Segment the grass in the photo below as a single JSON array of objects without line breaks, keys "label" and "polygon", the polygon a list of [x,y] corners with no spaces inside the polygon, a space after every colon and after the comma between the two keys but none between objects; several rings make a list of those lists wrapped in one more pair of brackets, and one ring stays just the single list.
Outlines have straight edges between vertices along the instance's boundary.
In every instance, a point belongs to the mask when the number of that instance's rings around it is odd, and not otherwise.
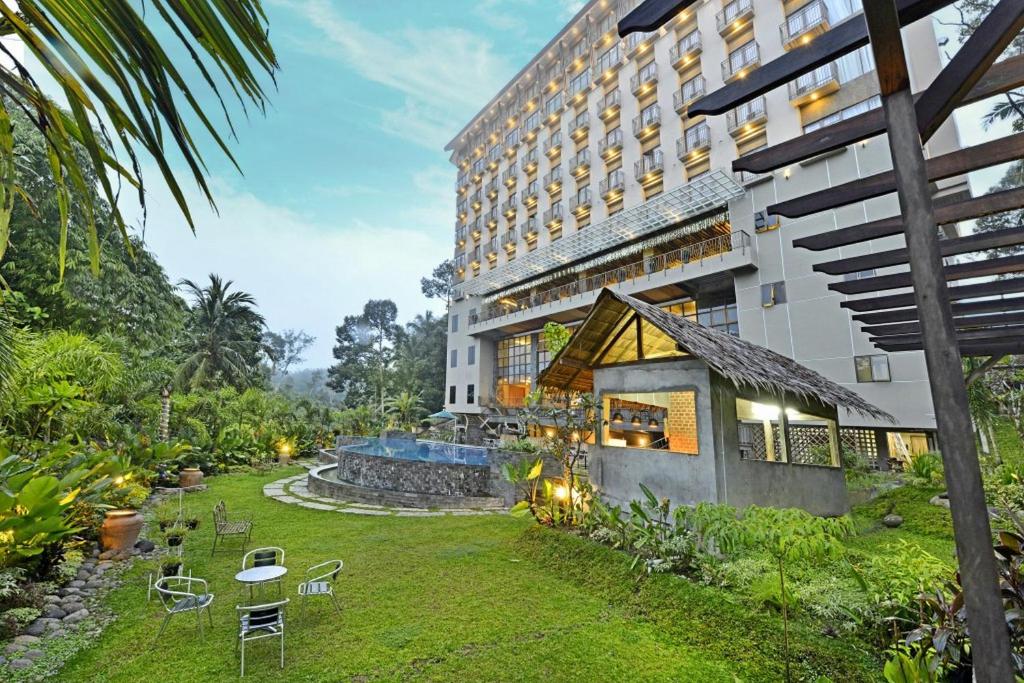
[{"label": "grass", "polygon": [[[285,678],[290,681],[398,681],[497,680],[594,681],[777,681],[782,678],[781,627],[777,615],[752,608],[733,593],[665,575],[636,579],[626,555],[564,533],[535,527],[526,521],[500,516],[420,518],[366,517],[303,509],[264,498],[261,489],[269,481],[301,471],[295,468],[266,475],[239,475],[212,479],[209,491],[187,497],[189,510],[202,513],[203,525],[186,539],[186,560],[195,575],[208,579],[214,594],[214,628],[201,642],[190,616],[175,617],[160,644],[153,641],[163,615],[158,604],[145,602],[145,565],[138,565],[109,600],[118,617],[91,648],[72,659],[61,678],[77,681],[231,681],[239,675],[234,655],[235,605],[242,596],[234,579],[241,553],[208,554],[212,538],[208,512],[219,498],[226,500],[230,513],[247,513],[255,521],[254,544],[284,546],[290,571],[286,585],[290,596],[306,566],[337,557],[346,562],[339,588],[344,612],[336,616],[326,602],[318,603],[300,620],[297,607],[290,609]],[[797,619],[792,632],[798,680],[814,680],[821,674],[837,681],[878,680],[878,660],[856,641],[824,637],[816,623]],[[247,679],[279,680],[273,643],[253,646]]]}]

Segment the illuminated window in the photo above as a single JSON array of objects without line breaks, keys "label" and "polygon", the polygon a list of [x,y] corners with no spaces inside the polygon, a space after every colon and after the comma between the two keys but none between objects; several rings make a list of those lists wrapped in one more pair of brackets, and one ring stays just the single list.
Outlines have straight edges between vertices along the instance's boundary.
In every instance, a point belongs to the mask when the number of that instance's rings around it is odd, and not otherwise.
[{"label": "illuminated window", "polygon": [[497,398],[501,404],[514,407],[522,406],[526,396],[530,392],[533,373],[532,357],[533,348],[531,335],[523,335],[499,340],[497,347]]},{"label": "illuminated window", "polygon": [[856,356],[854,359],[856,376],[858,383],[879,382],[891,382],[891,378],[888,355],[866,355],[864,356]]},{"label": "illuminated window", "polygon": [[699,452],[696,405],[696,393],[692,391],[674,392],[622,393],[603,394],[602,442],[604,446],[668,451],[696,456]]}]

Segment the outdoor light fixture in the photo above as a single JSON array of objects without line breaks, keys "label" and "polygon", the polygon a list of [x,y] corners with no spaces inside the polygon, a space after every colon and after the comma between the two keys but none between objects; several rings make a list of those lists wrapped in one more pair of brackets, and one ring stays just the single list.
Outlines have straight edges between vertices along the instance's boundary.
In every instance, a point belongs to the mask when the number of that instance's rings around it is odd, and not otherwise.
[{"label": "outdoor light fixture", "polygon": [[623,416],[621,412],[617,411],[613,414],[612,420],[613,422],[618,423],[622,423],[623,421]]},{"label": "outdoor light fixture", "polygon": [[640,426],[641,424],[641,420],[639,416],[634,414],[631,420],[631,424],[634,426]]},{"label": "outdoor light fixture", "polygon": [[652,429],[655,429],[659,427],[659,422],[653,417],[651,417],[648,423],[648,427]]}]

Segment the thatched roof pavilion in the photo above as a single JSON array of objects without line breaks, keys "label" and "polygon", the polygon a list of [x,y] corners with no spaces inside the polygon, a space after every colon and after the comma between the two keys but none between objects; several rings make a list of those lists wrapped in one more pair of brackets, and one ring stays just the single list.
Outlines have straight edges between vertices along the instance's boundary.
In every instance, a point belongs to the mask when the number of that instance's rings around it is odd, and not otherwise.
[{"label": "thatched roof pavilion", "polygon": [[842,407],[869,417],[895,422],[893,417],[870,404],[858,395],[789,358],[721,331],[703,326],[630,296],[604,289],[581,325],[576,330],[568,344],[558,353],[538,379],[541,386],[582,391],[592,391],[594,367],[621,363],[693,357],[703,361],[711,369],[734,384],[738,390],[747,389],[781,398],[790,395],[812,404],[817,403],[835,408]]}]

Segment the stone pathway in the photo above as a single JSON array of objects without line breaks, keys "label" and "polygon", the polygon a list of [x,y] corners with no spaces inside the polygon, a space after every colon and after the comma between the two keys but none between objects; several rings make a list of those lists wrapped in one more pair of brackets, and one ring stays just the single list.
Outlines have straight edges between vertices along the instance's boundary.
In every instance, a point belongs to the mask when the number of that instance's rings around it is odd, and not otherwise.
[{"label": "stone pathway", "polygon": [[344,501],[318,496],[307,489],[307,474],[299,475],[278,480],[264,486],[264,495],[280,502],[310,509],[339,512],[348,514],[378,516],[421,517],[484,515],[503,514],[506,510],[494,509],[434,509],[389,507]]}]

